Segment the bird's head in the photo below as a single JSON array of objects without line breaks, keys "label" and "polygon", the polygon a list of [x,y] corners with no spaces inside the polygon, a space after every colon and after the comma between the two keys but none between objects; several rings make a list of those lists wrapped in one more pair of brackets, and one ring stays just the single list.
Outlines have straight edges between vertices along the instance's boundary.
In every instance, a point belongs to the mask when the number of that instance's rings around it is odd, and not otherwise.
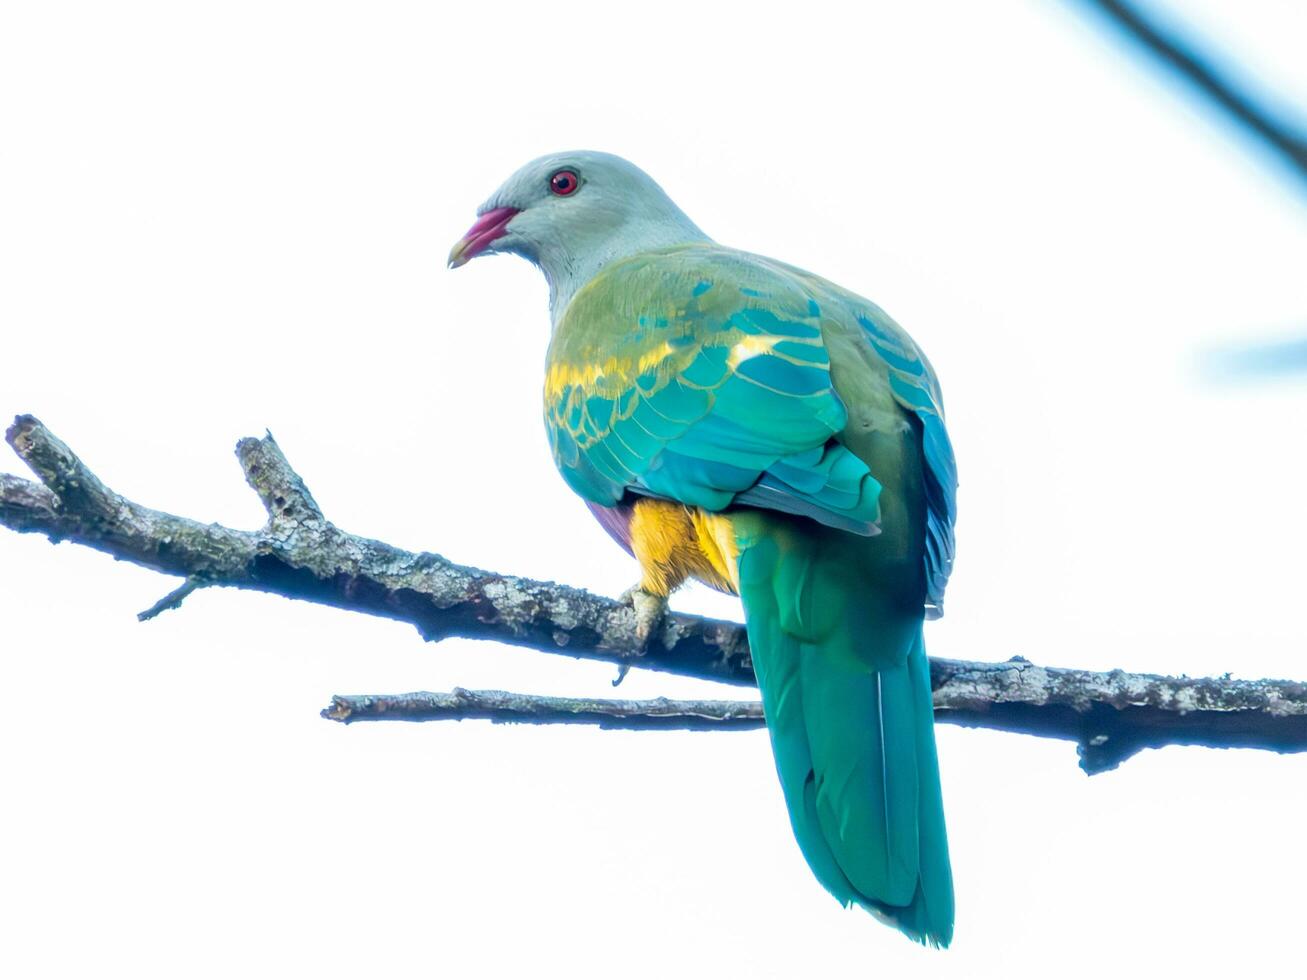
[{"label": "bird's head", "polygon": [[610,261],[655,248],[706,240],[704,235],[647,174],[621,157],[593,151],[575,151],[546,155],[525,165],[506,180],[477,211],[478,220],[449,252],[449,267],[460,267],[478,255],[504,252],[524,256],[543,270],[556,300],[569,296]]}]

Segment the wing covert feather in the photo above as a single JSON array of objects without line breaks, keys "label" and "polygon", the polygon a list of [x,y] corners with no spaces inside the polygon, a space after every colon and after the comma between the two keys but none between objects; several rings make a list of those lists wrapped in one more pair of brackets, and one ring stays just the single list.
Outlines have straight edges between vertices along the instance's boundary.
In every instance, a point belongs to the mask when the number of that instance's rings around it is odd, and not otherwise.
[{"label": "wing covert feather", "polygon": [[629,492],[664,497],[717,512],[735,502],[800,514],[862,534],[875,533],[880,486],[864,463],[837,442],[848,416],[830,381],[830,359],[822,340],[819,309],[796,282],[728,250],[682,249],[636,257],[605,271],[575,296],[551,341],[546,389],[546,419],[557,463],[571,486],[586,499],[610,507]]},{"label": "wing covert feather", "polygon": [[867,535],[879,532],[881,481],[895,475],[871,473],[866,462],[842,443],[849,414],[832,384],[830,352],[823,338],[823,326],[861,337],[859,344],[883,366],[872,380],[898,418],[911,419],[920,435],[926,508],[924,553],[928,615],[938,615],[953,562],[957,475],[937,381],[928,361],[904,331],[878,307],[818,277],[764,258],[713,245],[696,245],[651,252],[613,264],[580,290],[559,321],[550,346],[545,396],[546,421],[556,462],[571,487],[592,503],[610,507],[630,493],[664,497],[717,512],[736,503],[811,517],[827,525]]}]

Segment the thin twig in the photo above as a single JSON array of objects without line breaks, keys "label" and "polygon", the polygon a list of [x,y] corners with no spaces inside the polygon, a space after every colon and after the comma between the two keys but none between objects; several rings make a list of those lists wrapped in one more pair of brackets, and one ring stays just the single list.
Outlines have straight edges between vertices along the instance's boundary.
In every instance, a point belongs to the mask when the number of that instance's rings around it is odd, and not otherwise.
[{"label": "thin twig", "polygon": [[760,702],[717,700],[673,700],[664,698],[633,700],[578,698],[533,695],[499,691],[456,688],[447,693],[421,692],[379,696],[333,696],[332,703],[321,711],[322,717],[348,724],[357,721],[393,720],[416,721],[484,719],[499,723],[516,722],[576,724],[590,724],[609,729],[640,730],[748,730],[765,726]]},{"label": "thin twig", "polygon": [[205,584],[198,578],[188,578],[182,585],[167,594],[147,609],[137,614],[137,620],[143,622],[154,618],[164,611],[179,608],[184,600],[193,592]]},{"label": "thin twig", "polygon": [[[1081,767],[1090,774],[1110,770],[1140,750],[1171,745],[1198,745],[1217,748],[1250,747],[1284,752],[1307,751],[1307,686],[1296,682],[1173,677],[1042,668],[1018,658],[1003,664],[979,664],[941,659],[932,659],[932,688],[937,721],[1020,732],[1077,742]],[[764,721],[760,702],[653,699],[649,701],[551,697],[496,691],[471,691],[458,688],[448,693],[418,692],[395,695],[336,695],[321,715],[335,721],[386,720],[418,721],[480,719],[502,722],[597,724],[603,728],[727,730],[757,727]]]}]

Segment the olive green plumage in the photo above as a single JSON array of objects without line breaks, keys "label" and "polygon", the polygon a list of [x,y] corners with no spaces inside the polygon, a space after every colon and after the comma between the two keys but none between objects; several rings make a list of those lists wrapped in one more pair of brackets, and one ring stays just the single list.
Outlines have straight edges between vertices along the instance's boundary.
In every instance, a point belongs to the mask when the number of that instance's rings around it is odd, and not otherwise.
[{"label": "olive green plumage", "polygon": [[953,897],[933,732],[928,666],[922,638],[922,618],[939,608],[951,564],[955,477],[935,376],[911,340],[877,307],[817,277],[772,261],[705,242],[642,253],[611,264],[578,291],[559,320],[548,355],[546,418],[558,466],[573,489],[595,504],[612,507],[633,494],[661,497],[731,515],[738,551],[739,588],[780,778],[798,843],[817,877],[842,903],[867,906],[919,941],[946,946],[952,935]]}]

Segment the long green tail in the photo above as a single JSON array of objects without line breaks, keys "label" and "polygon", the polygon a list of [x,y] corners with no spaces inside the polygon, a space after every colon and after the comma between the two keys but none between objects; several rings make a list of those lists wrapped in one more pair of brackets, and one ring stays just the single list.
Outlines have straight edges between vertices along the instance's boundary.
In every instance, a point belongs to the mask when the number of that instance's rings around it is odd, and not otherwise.
[{"label": "long green tail", "polygon": [[929,668],[924,648],[921,610],[879,601],[860,571],[875,542],[836,532],[808,531],[758,513],[741,513],[736,521],[741,591],[751,649],[780,779],[797,841],[816,878],[844,905],[859,904],[918,942],[945,947],[952,938],[954,902],[934,734]]}]

